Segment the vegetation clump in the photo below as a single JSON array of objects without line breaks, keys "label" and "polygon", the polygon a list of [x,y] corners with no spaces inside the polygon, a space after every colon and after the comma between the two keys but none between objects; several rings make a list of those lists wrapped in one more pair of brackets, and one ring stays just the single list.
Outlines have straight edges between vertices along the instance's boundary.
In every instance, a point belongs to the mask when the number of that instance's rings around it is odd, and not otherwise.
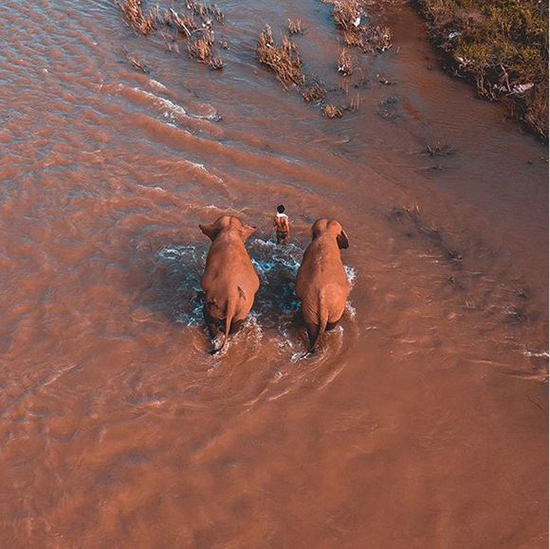
[{"label": "vegetation clump", "polygon": [[[128,24],[136,32],[146,35],[158,28],[166,27],[175,29],[175,35],[161,29],[160,35],[163,39],[167,50],[179,53],[178,36],[187,41],[187,50],[190,57],[202,63],[208,64],[212,69],[217,70],[223,67],[223,60],[213,52],[213,46],[215,42],[214,22],[223,23],[225,18],[223,13],[217,5],[204,2],[199,3],[192,0],[186,0],[185,6],[189,13],[179,13],[173,8],[163,10],[157,5],[145,15],[142,6],[143,0],[117,0],[117,4],[123,13]],[[127,58],[135,68],[144,72],[148,69],[137,60]]]},{"label": "vegetation clump", "polygon": [[326,104],[323,110],[323,112],[324,116],[330,119],[337,118],[341,118],[343,114],[342,110],[334,105],[330,104]]},{"label": "vegetation clump", "polygon": [[304,34],[305,31],[302,25],[302,23],[301,19],[299,19],[293,20],[289,18],[288,21],[288,31],[290,35],[295,34]]},{"label": "vegetation clump", "polygon": [[142,6],[142,0],[121,0],[116,3],[123,13],[127,23],[135,32],[144,35],[148,34],[155,29],[155,17],[153,13],[144,14]]},{"label": "vegetation clump", "polygon": [[344,76],[350,76],[353,71],[353,65],[351,57],[347,49],[342,49],[340,52],[338,62],[338,71]]},{"label": "vegetation clump", "polygon": [[296,46],[287,35],[283,35],[282,44],[278,45],[274,41],[271,27],[267,25],[263,30],[260,35],[257,48],[258,59],[260,63],[266,65],[274,72],[281,83],[286,87],[293,84],[298,85],[302,85],[305,81],[305,77],[302,71],[302,61]]},{"label": "vegetation clump", "polygon": [[204,33],[194,34],[188,42],[188,52],[191,57],[205,64],[210,58],[212,49],[213,38],[211,33]]},{"label": "vegetation clump", "polygon": [[306,103],[313,103],[321,101],[325,98],[327,93],[326,89],[317,82],[306,88],[302,92],[302,97]]},{"label": "vegetation clump", "polygon": [[548,2],[533,0],[486,0],[482,2],[471,0],[418,0],[419,8],[428,21],[431,34],[436,43],[448,54],[451,69],[456,73],[474,82],[480,95],[491,100],[506,99],[513,112],[544,139],[548,139]]},{"label": "vegetation clump", "polygon": [[390,29],[386,26],[363,23],[367,18],[367,14],[365,10],[365,2],[362,0],[325,0],[325,3],[333,4],[333,17],[335,24],[342,32],[344,44],[351,47],[356,47],[361,49],[366,52],[382,52],[392,47],[392,37]]}]

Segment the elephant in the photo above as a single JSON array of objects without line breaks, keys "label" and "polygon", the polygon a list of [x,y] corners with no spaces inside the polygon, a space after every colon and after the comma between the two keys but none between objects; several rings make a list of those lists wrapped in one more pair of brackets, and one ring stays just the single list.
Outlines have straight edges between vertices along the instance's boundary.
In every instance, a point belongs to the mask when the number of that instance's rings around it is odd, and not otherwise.
[{"label": "elephant", "polygon": [[244,244],[256,228],[245,224],[237,217],[229,215],[222,215],[214,223],[206,225],[199,225],[200,230],[211,239],[212,243],[207,256],[205,270],[201,280],[201,286],[206,296],[203,312],[211,339],[214,340],[214,327],[217,321],[225,319],[225,331],[222,345],[217,349],[212,349],[211,354],[215,354],[224,348],[228,340],[230,333],[236,332],[252,308],[255,296],[260,284],[258,276],[253,266]]},{"label": "elephant", "polygon": [[296,294],[301,303],[303,318],[306,324],[309,344],[305,356],[313,353],[320,337],[325,331],[333,328],[342,317],[350,290],[348,281],[341,258],[340,250],[348,248],[349,244],[348,236],[338,221],[326,219],[319,219],[312,225],[311,232],[312,240],[304,253],[303,260],[298,272],[296,282]]}]

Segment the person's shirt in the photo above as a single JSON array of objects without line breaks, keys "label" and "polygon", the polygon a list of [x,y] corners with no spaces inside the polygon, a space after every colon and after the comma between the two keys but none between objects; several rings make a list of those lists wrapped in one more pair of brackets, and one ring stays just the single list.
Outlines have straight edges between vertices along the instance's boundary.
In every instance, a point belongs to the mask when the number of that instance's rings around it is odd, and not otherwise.
[{"label": "person's shirt", "polygon": [[278,231],[285,232],[289,232],[289,224],[288,217],[286,214],[277,212],[273,219],[273,224],[276,228]]}]

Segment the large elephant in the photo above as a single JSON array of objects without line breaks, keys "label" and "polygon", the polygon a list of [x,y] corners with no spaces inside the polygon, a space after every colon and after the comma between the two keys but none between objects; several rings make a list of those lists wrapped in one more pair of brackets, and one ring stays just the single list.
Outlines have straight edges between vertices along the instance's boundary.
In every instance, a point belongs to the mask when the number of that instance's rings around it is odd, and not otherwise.
[{"label": "large elephant", "polygon": [[348,236],[338,221],[326,219],[318,219],[311,228],[312,240],[304,254],[302,263],[298,272],[296,283],[296,293],[301,303],[303,318],[306,324],[309,343],[307,354],[312,353],[321,335],[327,330],[332,329],[341,318],[344,311],[350,288],[341,258],[340,249],[348,248],[349,244]]},{"label": "large elephant", "polygon": [[225,331],[223,343],[218,349],[213,349],[210,354],[215,354],[224,348],[230,332],[236,332],[252,308],[255,295],[259,287],[259,280],[250,259],[244,243],[256,228],[242,223],[239,218],[229,215],[225,215],[218,218],[214,223],[207,225],[198,225],[202,232],[212,240],[211,246],[207,257],[205,270],[200,284],[206,295],[206,301],[204,305],[204,316],[211,338],[214,339],[214,327],[217,321],[225,319]]}]

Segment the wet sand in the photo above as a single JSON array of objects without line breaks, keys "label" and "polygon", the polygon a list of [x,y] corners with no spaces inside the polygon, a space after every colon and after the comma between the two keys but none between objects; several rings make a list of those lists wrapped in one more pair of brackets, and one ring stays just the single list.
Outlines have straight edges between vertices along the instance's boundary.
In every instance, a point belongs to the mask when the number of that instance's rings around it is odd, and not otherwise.
[{"label": "wet sand", "polygon": [[[81,6],[61,0],[25,3],[9,0],[0,6],[3,50],[0,56],[0,226],[1,367],[0,372],[0,543],[1,547],[392,548],[541,548],[547,546],[548,429],[547,386],[539,380],[547,372],[548,280],[548,150],[505,118],[503,109],[475,98],[471,87],[442,73],[421,21],[407,6],[388,8],[387,19],[394,33],[394,47],[380,56],[362,57],[367,84],[352,90],[361,96],[360,112],[329,121],[257,64],[254,49],[259,32],[267,22],[278,34],[290,16],[307,22],[308,34],[294,38],[303,53],[305,70],[337,88],[338,37],[327,5],[310,0],[219,4],[227,16],[220,37],[229,43],[223,71],[212,71],[180,54],[166,52],[161,38],[135,36],[111,1],[95,0]],[[250,320],[221,356],[212,357],[200,313],[199,281],[209,243],[197,226],[228,211],[259,227],[247,245],[263,282]],[[315,357],[302,361],[306,332],[294,319],[297,307],[292,284],[313,221],[320,216],[337,217],[350,236],[350,248],[342,253],[353,287],[343,325],[326,337]],[[270,215],[283,202],[294,224],[293,244],[283,249],[274,247]],[[150,74],[136,73],[124,58],[123,48],[147,62]],[[433,158],[423,151],[437,143],[450,145],[455,154]],[[380,73],[393,85],[377,82]]]}]

